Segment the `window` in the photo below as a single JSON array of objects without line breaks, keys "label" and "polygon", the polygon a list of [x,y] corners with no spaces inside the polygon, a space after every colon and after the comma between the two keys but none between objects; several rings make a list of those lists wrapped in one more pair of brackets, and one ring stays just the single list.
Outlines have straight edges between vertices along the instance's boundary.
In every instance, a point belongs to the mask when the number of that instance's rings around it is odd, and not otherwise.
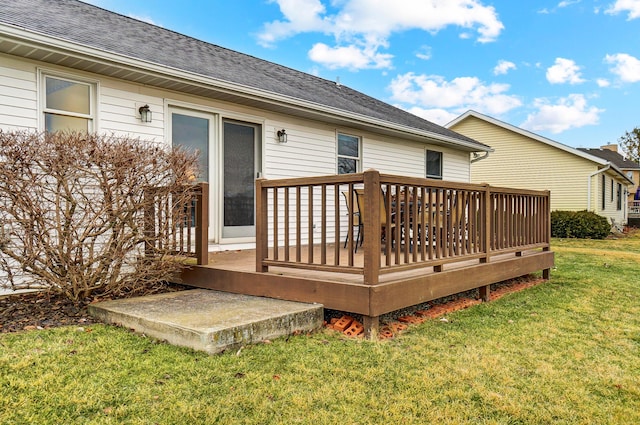
[{"label": "window", "polygon": [[338,149],[337,168],[338,174],[342,174],[355,173],[361,171],[360,142],[360,137],[343,134],[338,134]]},{"label": "window", "polygon": [[426,177],[434,179],[442,179],[443,177],[442,168],[443,170],[442,152],[427,150],[426,153]]},{"label": "window", "polygon": [[614,181],[615,180],[611,179],[611,193],[610,198],[611,196],[610,202],[613,202],[614,198]]},{"label": "window", "polygon": [[622,184],[618,183],[617,186],[617,210],[620,211],[622,210]]},{"label": "window", "polygon": [[95,85],[84,82],[76,81],[64,78],[51,76],[46,75],[43,79],[44,83],[43,113],[44,111],[44,129],[49,132],[61,130],[86,131],[93,131],[93,119],[94,109],[92,105]]}]

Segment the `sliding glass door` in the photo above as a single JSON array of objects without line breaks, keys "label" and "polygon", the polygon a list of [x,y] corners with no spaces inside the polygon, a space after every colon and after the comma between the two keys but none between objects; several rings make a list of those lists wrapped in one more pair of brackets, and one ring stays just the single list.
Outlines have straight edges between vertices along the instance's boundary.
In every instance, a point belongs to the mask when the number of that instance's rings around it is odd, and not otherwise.
[{"label": "sliding glass door", "polygon": [[260,129],[259,125],[235,121],[223,120],[223,144],[222,148],[223,168],[223,215],[222,238],[249,238],[255,237],[255,179],[258,175],[261,163],[260,146]]},{"label": "sliding glass door", "polygon": [[216,114],[171,107],[169,111],[170,119],[170,135],[173,145],[179,145],[198,152],[199,166],[197,180],[209,182],[210,216],[209,238],[214,242],[226,243],[235,241],[249,242],[255,238],[255,180],[261,169],[261,125],[225,119]]}]

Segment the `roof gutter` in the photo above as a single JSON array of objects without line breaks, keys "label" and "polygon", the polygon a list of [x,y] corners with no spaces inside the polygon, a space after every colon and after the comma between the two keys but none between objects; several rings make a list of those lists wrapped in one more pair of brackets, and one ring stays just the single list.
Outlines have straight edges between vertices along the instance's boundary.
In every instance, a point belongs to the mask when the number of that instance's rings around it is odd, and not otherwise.
[{"label": "roof gutter", "polygon": [[161,64],[142,60],[129,56],[114,53],[84,45],[10,25],[0,23],[0,33],[18,40],[35,48],[39,48],[50,51],[55,49],[60,53],[80,59],[90,60],[107,65],[132,69],[138,71],[143,70],[148,74],[155,74],[167,78],[176,79],[195,86],[222,91],[241,97],[260,100],[275,105],[287,104],[291,108],[340,119],[345,121],[373,127],[381,127],[401,133],[406,134],[460,147],[472,152],[493,150],[489,147],[485,148],[474,143],[441,134],[393,123],[388,121],[346,111],[331,107],[260,89],[178,69]]},{"label": "roof gutter", "polygon": [[487,158],[492,151],[485,151],[485,155],[481,156],[480,156],[475,152],[473,153],[474,157],[475,158],[471,159],[470,163],[474,163]]}]

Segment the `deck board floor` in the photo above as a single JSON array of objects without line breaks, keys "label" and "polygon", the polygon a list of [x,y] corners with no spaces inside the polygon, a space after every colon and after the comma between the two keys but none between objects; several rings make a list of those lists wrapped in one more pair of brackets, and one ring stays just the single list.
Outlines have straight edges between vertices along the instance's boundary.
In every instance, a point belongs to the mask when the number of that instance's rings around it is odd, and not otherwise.
[{"label": "deck board floor", "polygon": [[[209,252],[209,268],[243,272],[255,272],[255,249],[247,249],[245,250],[219,251]],[[301,269],[286,267],[270,266],[268,273],[288,276],[305,277],[317,280],[331,281],[349,283],[363,283],[363,276],[359,274],[344,273]],[[379,283],[391,282],[421,275],[436,273],[430,265],[421,268],[380,274]],[[451,270],[477,264],[480,261],[474,258],[444,265],[444,270]],[[354,266],[363,267],[363,250],[359,249],[354,255]],[[498,261],[514,257],[515,253],[493,254],[490,261]],[[349,249],[340,247],[340,264],[348,264]],[[321,254],[320,246],[316,245],[314,249],[314,258],[319,259]],[[333,259],[334,253],[334,245],[327,247],[327,256]],[[302,260],[306,262],[308,249],[305,245],[303,250]],[[284,253],[281,248],[279,256],[280,260],[284,258]],[[381,252],[381,263],[385,262],[385,255]],[[292,248],[291,258],[295,258],[295,253]]]}]

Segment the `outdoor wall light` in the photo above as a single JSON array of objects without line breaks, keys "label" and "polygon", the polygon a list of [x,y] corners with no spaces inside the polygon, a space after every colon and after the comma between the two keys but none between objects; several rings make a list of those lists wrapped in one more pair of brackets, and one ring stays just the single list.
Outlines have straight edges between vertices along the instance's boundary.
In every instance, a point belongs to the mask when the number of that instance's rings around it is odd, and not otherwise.
[{"label": "outdoor wall light", "polygon": [[277,135],[279,143],[287,143],[287,135],[284,128],[281,130],[277,131]]},{"label": "outdoor wall light", "polygon": [[152,122],[152,113],[149,106],[148,105],[144,105],[139,108],[138,111],[140,115],[140,118],[141,122],[149,123]]}]

